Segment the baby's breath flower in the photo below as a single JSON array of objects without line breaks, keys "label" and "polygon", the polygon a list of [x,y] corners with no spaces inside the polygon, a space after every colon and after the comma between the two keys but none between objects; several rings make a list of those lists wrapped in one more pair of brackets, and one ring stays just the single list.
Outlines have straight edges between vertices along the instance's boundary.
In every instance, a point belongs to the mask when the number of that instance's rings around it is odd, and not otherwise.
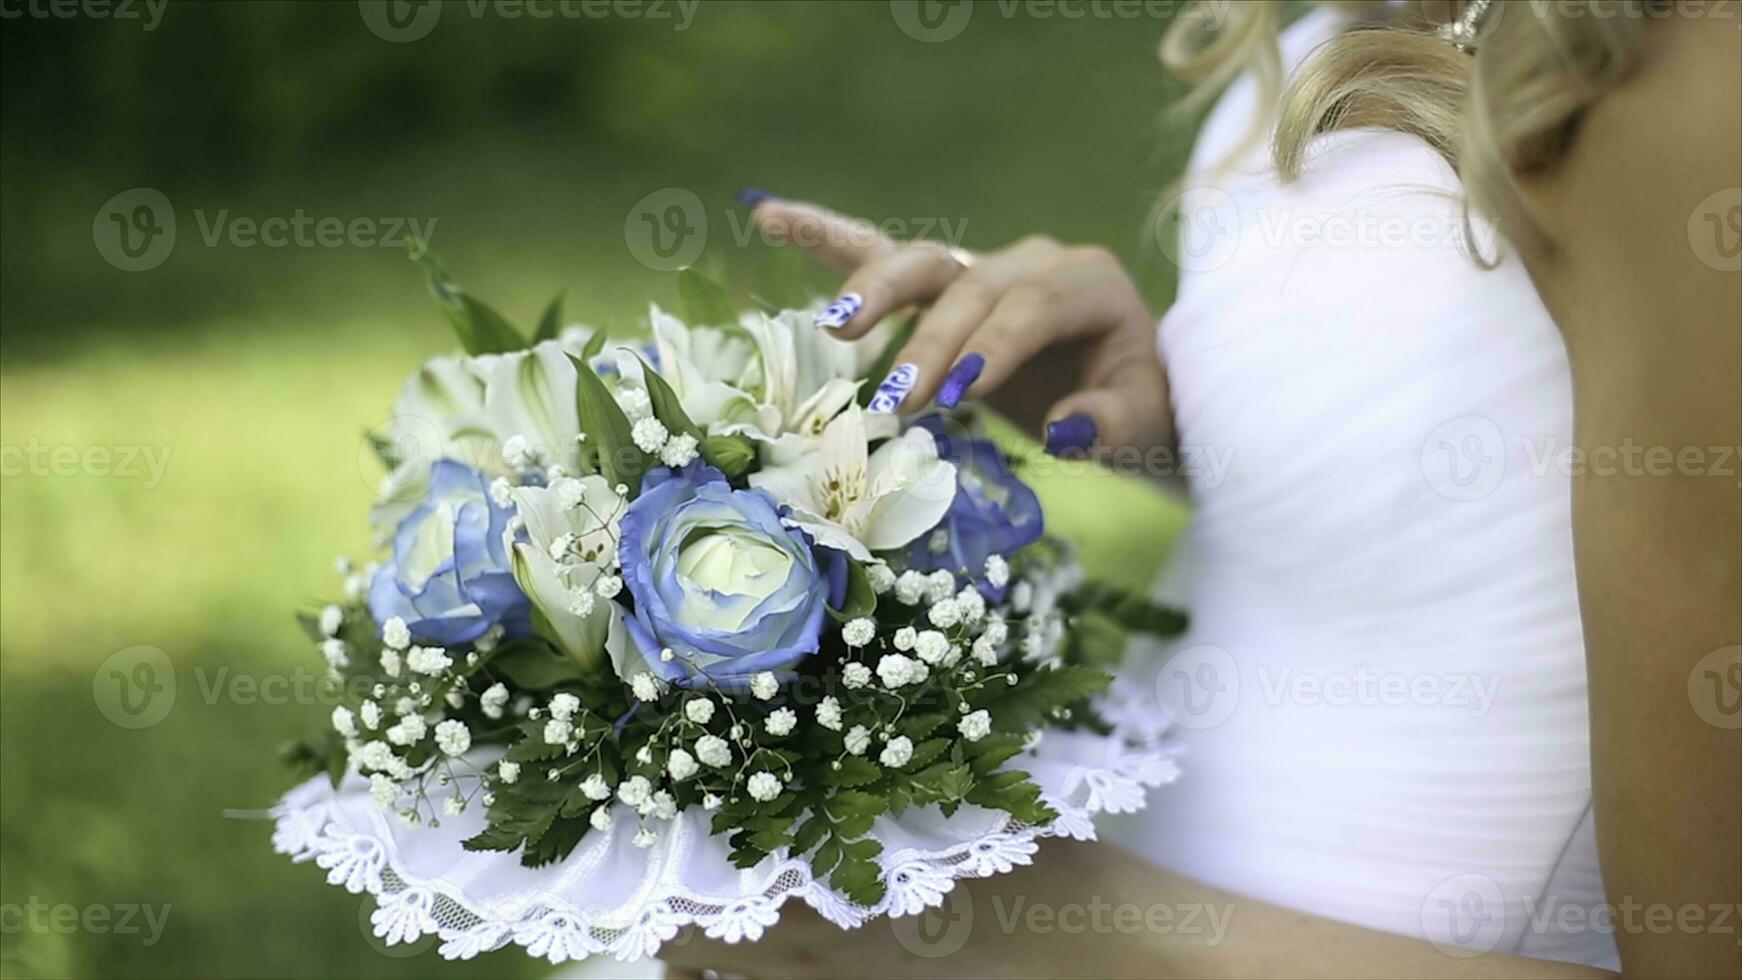
[{"label": "baby's breath flower", "polygon": [[667,770],[674,781],[680,782],[693,776],[700,769],[695,757],[688,752],[681,748],[674,748],[667,759]]},{"label": "baby's breath flower", "polygon": [[351,710],[343,706],[334,707],[331,717],[332,726],[337,733],[347,738],[357,737],[358,732],[354,715]]},{"label": "baby's breath flower", "polygon": [[635,675],[631,680],[631,689],[637,700],[648,702],[656,701],[659,696],[659,686],[657,680],[649,673],[643,672]]},{"label": "baby's breath flower", "polygon": [[404,717],[386,732],[388,740],[394,744],[402,746],[409,746],[421,740],[427,731],[427,725],[424,718],[418,714],[412,714]]},{"label": "baby's breath flower", "polygon": [[498,765],[498,776],[501,782],[508,784],[514,784],[520,776],[521,768],[519,763],[507,760],[501,760]]},{"label": "baby's breath flower", "polygon": [[826,696],[817,705],[815,709],[815,716],[819,725],[830,730],[839,731],[842,726],[842,711],[839,702],[833,696]]},{"label": "baby's breath flower", "polygon": [[704,797],[702,803],[705,810],[711,811],[719,809],[723,803],[723,799],[719,795],[712,793],[707,793]]},{"label": "baby's breath flower", "polygon": [[615,597],[621,592],[623,585],[622,579],[618,576],[612,575],[601,575],[594,584],[594,590],[600,598],[611,599]]},{"label": "baby's breath flower", "polygon": [[471,748],[472,735],[465,723],[458,720],[450,719],[440,722],[435,729],[435,740],[438,747],[442,752],[450,756],[462,755]]},{"label": "baby's breath flower", "polygon": [[406,666],[414,672],[434,676],[446,671],[452,664],[451,659],[441,647],[419,647],[411,647],[406,656]]},{"label": "baby's breath flower", "polygon": [[566,511],[572,511],[578,509],[585,501],[586,491],[585,484],[579,479],[568,477],[554,482],[550,488],[555,492],[559,507]]},{"label": "baby's breath flower", "polygon": [[480,697],[480,707],[485,716],[493,720],[502,718],[510,696],[508,691],[504,684],[497,682],[486,689]]},{"label": "baby's breath flower", "polygon": [[951,649],[950,639],[943,633],[936,630],[927,630],[918,634],[914,647],[918,657],[926,664],[937,664],[945,658]]},{"label": "baby's breath flower", "polygon": [[578,586],[570,588],[568,592],[568,611],[574,615],[584,618],[590,616],[594,611],[596,600],[593,592]]},{"label": "baby's breath flower", "polygon": [[706,724],[713,716],[715,712],[715,704],[705,696],[688,700],[684,706],[685,715],[688,720],[697,724]]},{"label": "baby's breath flower", "polygon": [[546,722],[543,733],[544,740],[547,744],[556,745],[566,744],[573,737],[574,727],[571,721],[559,719],[552,719]]},{"label": "baby's breath flower", "polygon": [[554,696],[549,703],[550,714],[554,718],[565,721],[571,720],[580,708],[580,700],[571,693],[563,692]]},{"label": "baby's breath flower", "polygon": [[718,736],[707,734],[698,738],[695,744],[696,755],[702,763],[717,768],[728,766],[731,762],[731,755],[728,743]]},{"label": "baby's breath flower", "polygon": [[376,805],[384,811],[392,810],[395,806],[400,789],[399,785],[387,775],[378,772],[371,775],[369,779],[371,796]]},{"label": "baby's breath flower", "polygon": [[935,603],[948,598],[952,596],[956,590],[954,574],[942,568],[931,573],[926,579],[926,596],[928,600]]},{"label": "baby's breath flower", "polygon": [[893,642],[895,649],[902,652],[907,652],[913,650],[917,637],[917,631],[911,626],[902,626],[894,635]]},{"label": "baby's breath flower", "polygon": [[677,810],[675,798],[668,791],[660,790],[653,794],[648,803],[641,811],[646,815],[651,815],[656,819],[669,820],[675,817]]},{"label": "baby's breath flower", "polygon": [[536,464],[535,452],[531,449],[525,436],[520,434],[514,434],[505,439],[500,448],[500,455],[505,465],[516,472],[532,469]]},{"label": "baby's breath flower", "polygon": [[954,626],[961,621],[962,611],[960,606],[954,598],[946,598],[937,601],[931,606],[928,612],[928,619],[934,625],[941,628],[948,628]]},{"label": "baby's breath flower", "polygon": [[885,766],[893,768],[898,768],[907,764],[911,759],[913,751],[913,744],[907,736],[898,736],[889,740],[880,754],[878,761]]},{"label": "baby's breath flower", "polygon": [[652,795],[652,783],[644,776],[636,775],[621,783],[617,788],[618,799],[632,807],[638,807],[647,802]]},{"label": "baby's breath flower", "polygon": [[644,826],[638,829],[632,840],[635,847],[643,849],[651,848],[657,841],[658,837],[656,833]]},{"label": "baby's breath flower", "polygon": [[580,784],[579,789],[586,798],[593,801],[601,801],[609,798],[613,791],[600,772],[593,772]]},{"label": "baby's breath flower", "polygon": [[616,399],[626,416],[633,421],[638,421],[646,418],[651,414],[652,408],[650,396],[644,389],[626,385],[616,392]]},{"label": "baby's breath flower", "polygon": [[915,661],[901,654],[886,654],[879,661],[876,668],[877,674],[884,686],[893,689],[912,683],[917,683],[919,679],[917,668],[922,666]]},{"label": "baby's breath flower", "polygon": [[1008,637],[1008,626],[1002,617],[995,615],[987,619],[984,631],[982,635],[986,638],[995,646],[1003,644]]},{"label": "baby's breath flower", "polygon": [[343,625],[344,617],[343,609],[337,605],[328,604],[320,611],[318,624],[322,633],[329,637],[335,636]]},{"label": "baby's breath flower", "polygon": [[401,652],[391,647],[384,647],[381,652],[379,660],[383,672],[387,677],[398,678],[401,674],[403,666]]},{"label": "baby's breath flower", "polygon": [[1005,558],[1000,555],[989,555],[984,564],[984,573],[987,583],[995,588],[1002,589],[1009,581],[1009,567]]},{"label": "baby's breath flower", "polygon": [[699,444],[695,437],[684,432],[670,438],[660,452],[661,461],[668,467],[681,468],[694,461],[699,453]]},{"label": "baby's breath flower", "polygon": [[757,699],[768,700],[774,697],[778,691],[778,681],[772,672],[764,671],[758,673],[752,677],[750,685],[751,692]]},{"label": "baby's breath flower", "polygon": [[444,813],[450,816],[456,816],[461,814],[466,809],[466,801],[460,795],[454,795],[446,800],[444,804]]},{"label": "baby's breath flower", "polygon": [[870,618],[860,617],[852,620],[845,624],[842,631],[842,637],[848,647],[862,647],[869,643],[875,636],[876,631],[874,622]]},{"label": "baby's breath flower", "polygon": [[489,496],[497,507],[505,509],[513,506],[512,485],[506,477],[497,477],[490,482],[489,489]]},{"label": "baby's breath flower", "polygon": [[379,705],[373,700],[366,700],[359,709],[359,713],[365,728],[370,729],[375,729],[379,727],[381,712]]},{"label": "baby's breath flower", "polygon": [[608,830],[612,824],[612,816],[609,806],[601,806],[592,811],[589,820],[591,827],[596,830],[603,831]]},{"label": "baby's breath flower", "polygon": [[997,644],[990,641],[990,634],[984,634],[975,640],[972,646],[972,653],[975,659],[980,665],[989,667],[996,664],[998,657]]},{"label": "baby's breath flower", "polygon": [[870,681],[871,671],[869,667],[861,663],[853,662],[845,665],[843,669],[842,682],[847,689],[857,689],[865,687]]},{"label": "baby's breath flower", "polygon": [[885,562],[873,562],[865,567],[868,580],[875,594],[880,595],[886,594],[895,588],[897,579],[895,574]]},{"label": "baby's breath flower", "polygon": [[955,600],[959,608],[961,621],[971,626],[976,625],[984,618],[986,611],[985,599],[976,586],[970,583],[957,593]]},{"label": "baby's breath flower", "polygon": [[870,743],[870,732],[864,725],[855,725],[844,735],[844,747],[849,754],[856,755],[863,755]]},{"label": "baby's breath flower", "polygon": [[402,617],[394,616],[387,620],[383,627],[383,642],[389,648],[396,650],[404,650],[410,643],[411,639],[409,630],[406,623]]},{"label": "baby's breath flower", "polygon": [[772,773],[765,771],[760,771],[750,776],[747,782],[746,787],[752,798],[760,802],[770,801],[780,794],[782,787],[780,779]]},{"label": "baby's breath flower", "polygon": [[330,638],[320,643],[320,650],[329,667],[335,670],[348,666],[350,662],[347,644],[342,640],[335,638]]},{"label": "baby's breath flower", "polygon": [[894,589],[897,600],[906,605],[917,605],[925,595],[927,586],[927,581],[924,574],[914,570],[909,570],[900,574],[895,583]]},{"label": "baby's breath flower", "polygon": [[1026,580],[1018,582],[1012,587],[1010,597],[1012,608],[1018,613],[1026,613],[1032,604],[1034,591],[1032,585]]},{"label": "baby's breath flower", "polygon": [[980,709],[965,715],[958,722],[958,730],[967,741],[976,742],[990,734],[991,730],[991,723],[988,711],[984,709]]},{"label": "baby's breath flower", "polygon": [[771,713],[766,720],[765,727],[769,734],[778,737],[784,736],[791,733],[797,722],[797,715],[792,709],[784,707]]},{"label": "baby's breath flower", "polygon": [[656,418],[647,417],[635,422],[631,431],[632,439],[637,447],[647,453],[656,454],[664,447],[669,438],[669,432],[664,424]]}]

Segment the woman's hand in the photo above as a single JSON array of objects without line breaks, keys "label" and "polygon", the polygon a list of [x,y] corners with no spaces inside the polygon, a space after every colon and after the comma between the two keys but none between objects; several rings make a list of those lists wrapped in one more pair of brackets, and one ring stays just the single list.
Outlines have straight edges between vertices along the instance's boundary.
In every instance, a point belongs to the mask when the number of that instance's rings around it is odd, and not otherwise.
[{"label": "woman's hand", "polygon": [[888,315],[909,306],[928,306],[872,403],[872,411],[920,411],[934,398],[940,407],[953,407],[969,394],[983,398],[999,388],[1027,361],[1055,342],[1076,342],[1087,348],[1081,385],[1046,413],[1046,446],[1054,454],[1093,447],[1171,445],[1174,439],[1165,376],[1154,347],[1155,320],[1128,275],[1110,252],[1097,246],[1066,246],[1037,235],[964,264],[952,250],[933,242],[894,243],[868,223],[806,204],[766,198],[755,204],[753,219],[766,234],[802,249],[819,262],[849,274],[838,299],[817,318],[818,325],[849,339],[861,336]]}]

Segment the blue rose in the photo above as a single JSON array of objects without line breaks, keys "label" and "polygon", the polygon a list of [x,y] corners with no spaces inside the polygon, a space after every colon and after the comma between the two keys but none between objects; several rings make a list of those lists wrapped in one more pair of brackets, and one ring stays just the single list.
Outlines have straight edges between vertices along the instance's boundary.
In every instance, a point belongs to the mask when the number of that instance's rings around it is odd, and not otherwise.
[{"label": "blue rose", "polygon": [[512,635],[529,630],[529,603],[514,579],[502,535],[514,510],[497,506],[490,500],[487,479],[476,470],[450,459],[433,463],[424,500],[395,526],[391,559],[376,573],[369,590],[370,611],[379,624],[395,616],[403,618],[414,637],[448,646],[469,642],[499,623]]},{"label": "blue rose", "polygon": [[[921,535],[906,556],[909,568],[944,568],[973,576],[993,599],[1001,599],[1005,591],[984,581],[985,560],[994,554],[1007,556],[1038,540],[1045,531],[1041,506],[1033,490],[1016,477],[1000,450],[990,441],[972,438],[958,431],[951,432],[943,416],[927,416],[914,423],[933,434],[941,458],[956,464],[959,488],[948,511],[931,534]],[[942,531],[944,549],[933,550],[933,540]]]},{"label": "blue rose", "polygon": [[[725,687],[743,685],[756,672],[785,669],[817,649],[830,586],[809,541],[802,533],[784,526],[775,499],[761,490],[734,490],[719,471],[696,463],[679,471],[662,468],[648,472],[641,493],[621,518],[618,551],[624,581],[636,608],[624,624],[650,670],[660,678],[688,686],[707,680]],[[670,661],[660,655],[666,648],[673,652]]]}]

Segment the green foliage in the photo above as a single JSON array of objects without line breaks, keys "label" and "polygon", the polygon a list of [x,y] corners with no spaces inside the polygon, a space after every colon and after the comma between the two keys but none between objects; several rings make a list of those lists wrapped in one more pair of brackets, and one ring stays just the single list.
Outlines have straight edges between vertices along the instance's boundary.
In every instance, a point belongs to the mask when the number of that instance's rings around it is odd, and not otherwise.
[{"label": "green foliage", "polygon": [[672,435],[685,434],[695,438],[700,444],[706,436],[687,415],[680,400],[667,381],[642,359],[643,378],[654,416],[663,424]]},{"label": "green foliage", "polygon": [[700,449],[702,456],[709,464],[722,471],[727,477],[735,479],[747,473],[756,459],[755,445],[746,437],[739,435],[709,435],[701,441]]},{"label": "green foliage", "polygon": [[677,284],[683,320],[691,326],[714,326],[735,327],[738,322],[738,309],[723,286],[697,269],[687,267],[677,272]]},{"label": "green foliage", "polygon": [[874,614],[877,606],[876,594],[870,583],[866,570],[857,560],[845,559],[848,569],[847,586],[843,603],[840,609],[829,608],[830,613],[837,621],[845,622],[858,618],[870,617]]},{"label": "green foliage", "polygon": [[565,293],[559,292],[546,308],[537,325],[532,340],[533,344],[557,339],[562,325],[562,308]]},{"label": "green foliage", "polygon": [[412,258],[425,272],[431,292],[441,306],[464,350],[472,356],[521,350],[527,346],[526,340],[493,308],[463,292],[448,274],[438,256],[421,240],[412,237],[407,239],[407,249]]},{"label": "green foliage", "polygon": [[577,372],[576,400],[581,431],[587,433],[589,444],[595,453],[595,464],[610,483],[626,485],[630,499],[638,495],[642,476],[649,466],[650,458],[637,447],[633,441],[631,424],[621,408],[591,366],[583,360],[568,355]]}]

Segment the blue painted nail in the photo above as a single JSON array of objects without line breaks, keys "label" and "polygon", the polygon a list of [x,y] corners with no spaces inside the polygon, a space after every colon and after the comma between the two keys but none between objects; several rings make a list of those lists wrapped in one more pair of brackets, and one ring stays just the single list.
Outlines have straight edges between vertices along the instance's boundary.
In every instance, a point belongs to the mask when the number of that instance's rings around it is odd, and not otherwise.
[{"label": "blue painted nail", "polygon": [[945,408],[954,408],[959,404],[967,390],[980,377],[985,365],[985,359],[980,353],[970,353],[956,363],[946,376],[935,399],[938,405]]},{"label": "blue painted nail", "polygon": [[740,190],[736,197],[737,203],[742,207],[753,209],[765,200],[773,199],[774,196],[765,191],[755,188],[746,187]]},{"label": "blue painted nail", "polygon": [[833,329],[840,329],[859,312],[863,306],[863,299],[858,293],[846,293],[839,297],[814,318],[813,325]]},{"label": "blue painted nail", "polygon": [[918,380],[918,367],[911,363],[902,363],[897,365],[878,387],[869,403],[867,411],[871,414],[894,414]]},{"label": "blue painted nail", "polygon": [[1077,413],[1047,424],[1045,450],[1049,455],[1058,456],[1066,452],[1082,452],[1087,450],[1096,442],[1097,428],[1093,419],[1086,414]]}]

